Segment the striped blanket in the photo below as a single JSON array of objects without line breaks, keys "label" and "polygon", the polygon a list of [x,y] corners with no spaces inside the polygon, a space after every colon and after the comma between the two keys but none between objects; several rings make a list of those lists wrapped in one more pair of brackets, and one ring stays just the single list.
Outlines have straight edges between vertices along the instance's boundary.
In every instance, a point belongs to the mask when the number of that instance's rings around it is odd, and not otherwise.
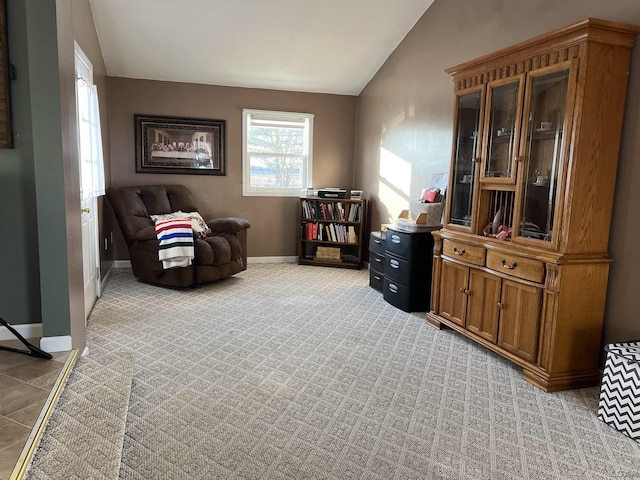
[{"label": "striped blanket", "polygon": [[164,269],[179,267],[183,267],[191,265],[194,258],[194,243],[191,223],[190,219],[175,219],[171,220],[161,221],[156,222],[155,227],[157,237],[159,245],[159,259],[162,263]]}]

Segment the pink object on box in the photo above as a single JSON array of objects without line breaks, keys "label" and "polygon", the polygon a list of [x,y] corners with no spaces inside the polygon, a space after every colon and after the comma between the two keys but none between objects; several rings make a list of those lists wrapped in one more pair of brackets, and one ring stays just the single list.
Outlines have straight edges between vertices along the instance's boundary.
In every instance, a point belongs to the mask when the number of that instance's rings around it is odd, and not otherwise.
[{"label": "pink object on box", "polygon": [[428,203],[434,203],[436,198],[436,197],[440,191],[439,189],[427,189],[429,190],[425,190],[421,198],[420,199],[421,201],[425,201]]}]

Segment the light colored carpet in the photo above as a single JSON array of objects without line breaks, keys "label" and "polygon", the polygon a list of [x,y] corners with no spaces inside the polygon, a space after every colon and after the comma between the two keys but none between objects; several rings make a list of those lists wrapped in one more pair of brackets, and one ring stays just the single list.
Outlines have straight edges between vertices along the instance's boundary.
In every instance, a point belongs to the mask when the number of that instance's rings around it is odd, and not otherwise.
[{"label": "light colored carpet", "polygon": [[426,323],[423,313],[407,314],[385,303],[381,294],[368,287],[368,272],[287,264],[255,265],[236,277],[200,288],[178,291],[137,283],[128,270],[117,270],[90,317],[88,332],[91,355],[98,357],[126,349],[135,353],[135,367],[120,479],[438,479],[602,479],[640,477],[640,445],[596,419],[599,388],[547,394],[525,382],[518,367],[449,330],[438,331]]},{"label": "light colored carpet", "polygon": [[30,480],[82,479],[103,480],[117,479],[120,467],[126,420],[130,396],[133,367],[133,355],[126,353],[112,353],[96,358],[83,357],[78,360],[52,413],[42,438],[24,478]]}]

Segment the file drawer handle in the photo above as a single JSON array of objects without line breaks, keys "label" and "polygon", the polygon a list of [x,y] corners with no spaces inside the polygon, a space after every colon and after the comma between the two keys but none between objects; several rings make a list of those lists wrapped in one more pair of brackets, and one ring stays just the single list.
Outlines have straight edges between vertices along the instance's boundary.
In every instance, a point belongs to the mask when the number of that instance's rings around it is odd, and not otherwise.
[{"label": "file drawer handle", "polygon": [[502,259],[501,262],[503,267],[511,270],[515,269],[517,266],[517,262],[514,261],[511,265],[507,265],[505,259]]},{"label": "file drawer handle", "polygon": [[374,260],[379,263],[382,263],[382,259],[377,257],[375,257]]},{"label": "file drawer handle", "polygon": [[379,276],[374,275],[374,279],[378,281],[382,280],[381,279],[381,277]]},{"label": "file drawer handle", "polygon": [[453,249],[454,254],[461,256],[463,256],[466,252],[464,248],[459,251],[458,251],[457,247],[454,246]]},{"label": "file drawer handle", "polygon": [[393,259],[390,259],[389,263],[392,268],[397,269],[401,266],[400,265],[398,261]]},{"label": "file drawer handle", "polygon": [[398,287],[394,284],[390,283],[388,286],[389,290],[394,294],[398,292]]},{"label": "file drawer handle", "polygon": [[382,240],[377,239],[374,239],[374,243],[379,244],[383,243],[380,241]]},{"label": "file drawer handle", "polygon": [[392,233],[391,238],[392,243],[400,244],[399,243],[401,242],[401,238],[397,235],[393,234]]}]

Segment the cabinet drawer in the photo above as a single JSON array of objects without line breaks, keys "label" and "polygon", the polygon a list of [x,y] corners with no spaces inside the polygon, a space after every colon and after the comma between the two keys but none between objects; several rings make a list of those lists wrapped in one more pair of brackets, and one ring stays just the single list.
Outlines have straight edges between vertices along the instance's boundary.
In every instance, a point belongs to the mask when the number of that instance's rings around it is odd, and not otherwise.
[{"label": "cabinet drawer", "polygon": [[486,251],[483,247],[474,246],[446,239],[443,242],[443,255],[453,258],[459,259],[469,263],[484,266]]},{"label": "cabinet drawer", "polygon": [[384,272],[386,276],[395,281],[407,285],[410,283],[412,270],[411,265],[408,261],[404,260],[400,257],[398,257],[387,254],[385,258],[385,265]]},{"label": "cabinet drawer", "polygon": [[412,238],[411,234],[388,229],[386,235],[386,250],[401,257],[406,257],[410,256],[412,249]]},{"label": "cabinet drawer", "polygon": [[487,254],[487,266],[492,269],[527,280],[535,282],[542,283],[544,279],[544,264],[539,261],[520,256],[501,253],[502,252],[489,251]]},{"label": "cabinet drawer", "polygon": [[384,275],[376,270],[370,269],[369,274],[369,286],[382,293],[383,289],[384,279]]},{"label": "cabinet drawer", "polygon": [[385,257],[384,255],[378,254],[370,251],[369,258],[371,268],[377,271],[384,273]]},{"label": "cabinet drawer", "polygon": [[392,280],[403,284],[409,286],[415,283],[430,283],[431,279],[432,265],[432,258],[419,258],[415,260],[404,259],[400,257],[391,254],[387,252],[384,263],[384,275]]},{"label": "cabinet drawer", "polygon": [[386,233],[386,251],[398,256],[403,257],[410,260],[414,260],[420,257],[432,257],[433,253],[433,238],[431,231],[417,232],[403,232],[389,228]]},{"label": "cabinet drawer", "polygon": [[383,284],[383,299],[388,303],[406,312],[427,311],[429,307],[430,295],[430,285],[426,283],[421,283],[415,284],[410,287],[403,285],[392,280],[385,276]]},{"label": "cabinet drawer", "polygon": [[384,255],[386,241],[385,234],[380,232],[372,232],[370,238],[369,247],[369,251],[377,254]]}]

